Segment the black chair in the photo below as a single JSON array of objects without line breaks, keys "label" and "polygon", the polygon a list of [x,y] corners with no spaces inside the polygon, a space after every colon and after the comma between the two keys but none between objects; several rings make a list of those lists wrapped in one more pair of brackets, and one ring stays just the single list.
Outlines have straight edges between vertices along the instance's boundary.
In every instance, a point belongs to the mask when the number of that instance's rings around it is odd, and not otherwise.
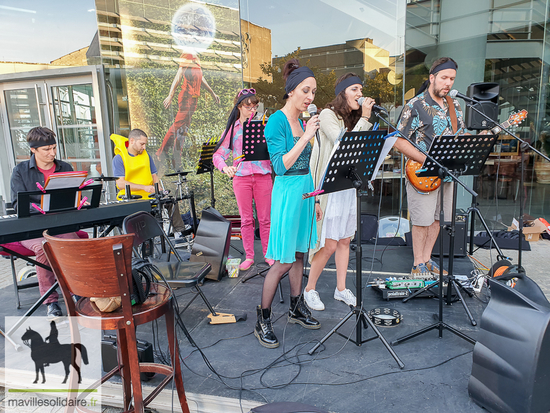
[{"label": "black chair", "polygon": [[[203,281],[206,276],[211,270],[211,265],[207,263],[183,261],[172,243],[164,232],[156,219],[150,214],[146,212],[137,212],[125,218],[122,225],[125,234],[134,234],[134,249],[137,255],[147,260],[153,264],[163,276],[171,287],[179,287],[190,288],[194,287],[203,300],[213,316],[217,315],[215,311],[199,286]],[[193,302],[197,295],[195,295],[191,301],[184,307],[183,312]],[[160,245],[160,251],[156,248]]]}]

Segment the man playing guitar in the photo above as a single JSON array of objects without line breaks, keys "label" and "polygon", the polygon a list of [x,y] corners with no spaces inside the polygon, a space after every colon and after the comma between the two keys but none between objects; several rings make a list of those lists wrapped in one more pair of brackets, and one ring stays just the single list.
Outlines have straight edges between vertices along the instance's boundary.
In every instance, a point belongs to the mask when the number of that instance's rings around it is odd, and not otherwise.
[{"label": "man playing guitar", "polygon": [[[436,59],[430,70],[428,79],[420,89],[418,94],[405,105],[399,123],[397,127],[401,133],[417,143],[423,150],[427,151],[434,137],[442,135],[453,135],[465,126],[461,109],[458,101],[447,96],[453,85],[456,75],[458,66],[454,60],[447,57]],[[439,234],[440,192],[441,187],[426,193],[419,192],[407,179],[406,184],[407,198],[412,224],[412,232],[414,263],[411,272],[413,278],[430,274],[439,275],[439,267],[431,258],[432,250]],[[426,157],[404,138],[399,138],[395,144],[396,148],[408,158],[422,164]],[[444,183],[444,210],[445,220],[450,219],[452,206],[452,183]]]}]

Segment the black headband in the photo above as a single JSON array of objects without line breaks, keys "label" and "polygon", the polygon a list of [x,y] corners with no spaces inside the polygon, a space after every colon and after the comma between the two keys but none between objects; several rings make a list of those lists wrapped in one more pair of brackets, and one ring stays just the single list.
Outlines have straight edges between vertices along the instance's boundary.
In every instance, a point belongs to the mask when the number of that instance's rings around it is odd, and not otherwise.
[{"label": "black headband", "polygon": [[57,143],[54,137],[50,135],[50,138],[46,140],[41,140],[35,141],[37,140],[29,141],[28,143],[31,149],[32,148],[37,148],[45,146],[56,145]]},{"label": "black headband", "polygon": [[442,70],[449,69],[457,70],[457,66],[456,63],[451,60],[449,60],[437,66],[432,70],[431,70],[429,74],[436,74],[440,71]]},{"label": "black headband", "polygon": [[361,85],[362,88],[363,84],[360,78],[356,76],[352,76],[343,80],[335,86],[335,95],[339,94],[348,87],[357,84]]},{"label": "black headband", "polygon": [[311,77],[315,77],[313,71],[307,67],[303,66],[296,69],[291,72],[286,80],[285,89],[285,98],[287,98],[289,93],[295,89],[299,84],[307,78]]},{"label": "black headband", "polygon": [[[449,69],[457,70],[457,65],[451,60],[449,60],[437,66],[432,70],[431,70],[429,74],[432,75],[436,75],[438,72],[442,70]],[[417,96],[429,88],[430,82],[428,78],[421,86],[415,96]]]}]

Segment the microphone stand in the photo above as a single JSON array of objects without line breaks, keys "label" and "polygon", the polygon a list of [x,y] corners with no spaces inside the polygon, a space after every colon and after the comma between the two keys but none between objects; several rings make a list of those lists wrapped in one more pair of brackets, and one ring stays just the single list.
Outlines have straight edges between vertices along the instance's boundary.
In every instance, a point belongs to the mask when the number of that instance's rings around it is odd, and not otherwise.
[{"label": "microphone stand", "polygon": [[503,127],[484,113],[476,108],[475,105],[469,102],[464,98],[466,105],[479,114],[493,125],[506,132],[511,136],[518,141],[519,152],[520,156],[520,217],[519,222],[518,261],[517,266],[511,266],[519,273],[526,273],[522,265],[522,252],[523,230],[523,217],[524,211],[523,212],[524,193],[523,195],[524,179],[523,154],[524,149],[528,147],[547,161],[550,162],[550,158],[542,153],[531,145],[514,134],[507,128]]},{"label": "microphone stand", "polygon": [[[444,186],[441,186],[440,191],[440,248],[440,255],[439,259],[440,265],[438,284],[438,321],[434,324],[395,340],[390,344],[394,345],[435,329],[439,330],[439,338],[442,338],[444,329],[448,330],[457,336],[475,345],[475,340],[451,326],[443,321],[443,236],[442,231],[444,224],[444,212],[443,197]],[[450,176],[454,182],[459,184],[468,192],[476,198],[477,193],[468,187],[453,174],[444,166],[423,150],[414,142],[404,135],[393,125],[379,114],[379,111],[375,111],[376,116],[387,125],[395,130],[402,137],[410,143],[436,165],[440,168],[438,175],[442,180],[445,176]],[[454,282],[452,270],[452,261],[454,253],[454,234],[455,212],[455,197],[453,194],[453,202],[451,228],[450,235],[449,262],[449,276],[447,294],[447,301],[449,304],[451,291],[451,285],[453,285],[471,321],[472,325],[477,324],[471,315],[461,296],[460,292]],[[455,183],[453,190],[456,195],[457,188]]]}]

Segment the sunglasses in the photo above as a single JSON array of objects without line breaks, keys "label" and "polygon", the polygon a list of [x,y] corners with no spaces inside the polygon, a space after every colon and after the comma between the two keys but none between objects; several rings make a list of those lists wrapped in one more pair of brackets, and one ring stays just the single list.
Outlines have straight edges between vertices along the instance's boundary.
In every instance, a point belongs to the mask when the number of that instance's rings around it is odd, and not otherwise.
[{"label": "sunglasses", "polygon": [[257,109],[259,105],[257,104],[255,105],[243,105],[242,107],[248,110],[255,110]]},{"label": "sunglasses", "polygon": [[249,88],[251,89],[243,89],[239,92],[238,97],[239,97],[243,95],[252,94],[256,94],[256,90],[253,88]]}]

